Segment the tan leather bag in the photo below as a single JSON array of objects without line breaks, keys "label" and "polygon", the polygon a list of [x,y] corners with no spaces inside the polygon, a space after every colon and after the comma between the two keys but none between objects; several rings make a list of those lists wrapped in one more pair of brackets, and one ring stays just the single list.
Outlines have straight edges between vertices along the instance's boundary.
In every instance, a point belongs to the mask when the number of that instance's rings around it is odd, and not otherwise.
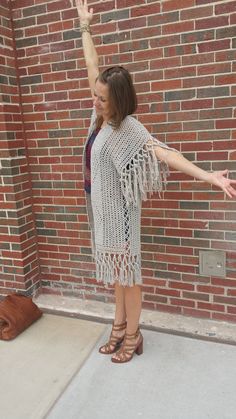
[{"label": "tan leather bag", "polygon": [[0,339],[5,340],[10,340],[14,338],[28,327],[35,321],[42,316],[42,312],[32,300],[31,298],[18,294],[11,294],[4,298],[0,303]]}]

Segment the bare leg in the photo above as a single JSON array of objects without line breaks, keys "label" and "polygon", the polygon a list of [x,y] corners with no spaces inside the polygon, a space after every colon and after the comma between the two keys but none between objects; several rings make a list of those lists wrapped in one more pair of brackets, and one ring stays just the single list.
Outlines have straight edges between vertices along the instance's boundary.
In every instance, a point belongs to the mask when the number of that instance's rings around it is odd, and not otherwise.
[{"label": "bare leg", "polygon": [[99,352],[104,353],[111,353],[115,351],[116,349],[117,341],[120,342],[123,338],[125,334],[126,330],[126,322],[125,299],[125,288],[117,283],[115,285],[115,293],[116,305],[115,314],[114,325],[112,329],[112,338],[110,335],[110,338],[107,344],[103,345],[99,350]]},{"label": "bare leg", "polygon": [[142,300],[141,287],[137,285],[136,285],[132,287],[126,287],[125,290],[125,305],[127,317],[127,328],[126,332],[129,334],[134,334],[137,330],[138,328],[141,311],[142,305]]},{"label": "bare leg", "polygon": [[[125,294],[125,287],[124,287],[120,285],[116,281],[115,286],[115,298],[116,302],[115,315],[114,323],[115,325],[119,325],[125,323],[127,319],[126,316]],[[114,336],[121,337],[123,337],[125,333],[125,329],[120,331],[115,331],[113,332]]]},{"label": "bare leg", "polygon": [[137,330],[139,323],[140,316],[142,307],[142,299],[141,286],[137,285],[130,287],[125,287],[120,285],[116,282],[115,289],[116,304],[115,319],[115,324],[121,324],[127,320],[127,334],[134,334]]},{"label": "bare leg", "polygon": [[115,288],[116,308],[115,315],[115,319],[114,323],[116,324],[120,324],[125,322],[126,321],[126,317],[125,298],[125,289],[122,285],[121,287],[116,281]]},{"label": "bare leg", "polygon": [[[126,341],[130,346],[130,344],[135,346],[140,340],[140,333],[136,334],[138,328],[142,305],[142,299],[141,286],[136,285],[132,287],[124,287],[125,301],[125,307],[127,318],[127,326],[126,331],[127,335],[133,335],[133,337],[126,337]],[[113,359],[121,360],[125,357],[118,351],[112,358]]]}]

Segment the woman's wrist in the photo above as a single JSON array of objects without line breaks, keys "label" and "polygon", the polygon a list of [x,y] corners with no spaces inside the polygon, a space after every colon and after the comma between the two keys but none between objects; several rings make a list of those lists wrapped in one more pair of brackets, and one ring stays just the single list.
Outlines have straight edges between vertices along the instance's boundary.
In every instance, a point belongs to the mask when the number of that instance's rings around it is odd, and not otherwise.
[{"label": "woman's wrist", "polygon": [[84,19],[86,20],[83,19],[79,20],[80,27],[81,26],[86,25],[90,26],[90,21],[86,19]]},{"label": "woman's wrist", "polygon": [[86,21],[82,20],[84,21],[79,21],[78,27],[77,25],[75,29],[75,30],[80,32],[82,33],[87,32],[91,34],[90,22],[88,21]]},{"label": "woman's wrist", "polygon": [[215,181],[214,174],[214,172],[206,172],[208,173],[207,176],[206,182],[210,184],[214,185]]},{"label": "woman's wrist", "polygon": [[90,25],[89,23],[80,23],[80,32],[82,33],[87,32],[91,34],[91,30]]}]

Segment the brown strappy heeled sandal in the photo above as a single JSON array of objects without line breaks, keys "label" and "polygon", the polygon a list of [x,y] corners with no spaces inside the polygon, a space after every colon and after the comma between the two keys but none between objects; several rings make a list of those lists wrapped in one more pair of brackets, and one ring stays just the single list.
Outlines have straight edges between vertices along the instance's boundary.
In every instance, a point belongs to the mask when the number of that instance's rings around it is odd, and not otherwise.
[{"label": "brown strappy heeled sandal", "polygon": [[[121,347],[111,359],[112,362],[117,363],[124,363],[130,361],[133,357],[134,353],[138,354],[136,355],[141,355],[143,352],[143,337],[139,329],[138,328],[135,334],[127,334],[126,332],[125,337],[123,343]],[[137,339],[138,337],[138,341],[135,343],[127,342],[133,339]]]},{"label": "brown strappy heeled sandal", "polygon": [[115,325],[114,322],[112,328],[112,329],[109,340],[107,343],[99,348],[99,352],[102,354],[112,354],[116,352],[118,350],[124,339],[125,334],[125,332],[123,336],[119,337],[114,335],[114,332],[125,331],[127,324],[127,322],[123,322],[125,323]]}]

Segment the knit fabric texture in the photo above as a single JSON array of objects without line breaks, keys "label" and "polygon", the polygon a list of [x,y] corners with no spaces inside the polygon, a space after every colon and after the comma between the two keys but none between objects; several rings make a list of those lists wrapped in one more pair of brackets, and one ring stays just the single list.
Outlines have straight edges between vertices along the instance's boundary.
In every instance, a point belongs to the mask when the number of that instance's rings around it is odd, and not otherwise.
[{"label": "knit fabric texture", "polygon": [[[121,286],[133,286],[137,284],[142,284],[141,267],[140,227],[141,219],[141,200],[147,200],[151,193],[163,190],[169,172],[165,162],[159,161],[155,153],[155,146],[159,146],[165,149],[171,149],[166,145],[152,137],[143,125],[132,116],[127,116],[122,122],[119,129],[115,129],[109,124],[100,130],[94,142],[91,153],[91,194],[86,194],[87,207],[90,225],[92,232],[92,247],[96,265],[96,278],[98,282],[102,282],[106,285],[113,284],[117,281]],[[93,109],[87,142],[96,125],[96,113]],[[86,157],[84,152],[84,171]]]}]

